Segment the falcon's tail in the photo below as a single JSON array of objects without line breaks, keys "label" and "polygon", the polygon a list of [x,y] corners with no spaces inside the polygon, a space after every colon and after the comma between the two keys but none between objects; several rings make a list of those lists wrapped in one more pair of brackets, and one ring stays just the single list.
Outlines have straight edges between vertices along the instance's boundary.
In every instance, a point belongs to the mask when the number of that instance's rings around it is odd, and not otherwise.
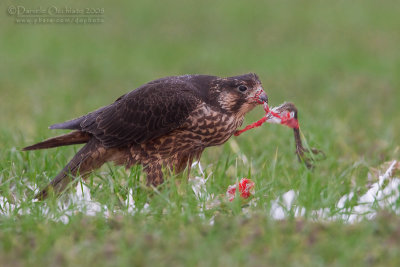
[{"label": "falcon's tail", "polygon": [[57,195],[63,192],[67,187],[69,183],[74,181],[76,175],[88,175],[92,171],[102,166],[106,161],[106,156],[107,152],[95,139],[91,139],[84,147],[80,149],[72,159],[54,179],[42,190],[35,196],[36,199],[43,200],[52,192]]},{"label": "falcon's tail", "polygon": [[26,147],[21,150],[25,151],[30,150],[44,149],[56,147],[69,145],[86,143],[90,140],[91,136],[90,134],[85,132],[79,131],[73,131],[73,132],[59,136],[51,138],[30,146]]}]

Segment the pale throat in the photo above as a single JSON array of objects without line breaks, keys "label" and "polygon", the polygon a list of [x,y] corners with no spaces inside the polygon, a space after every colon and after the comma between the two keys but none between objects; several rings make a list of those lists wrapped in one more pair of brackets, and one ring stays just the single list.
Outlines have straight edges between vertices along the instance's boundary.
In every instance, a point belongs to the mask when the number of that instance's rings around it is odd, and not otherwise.
[{"label": "pale throat", "polygon": [[242,118],[249,112],[255,108],[258,104],[252,103],[247,103],[247,102],[243,104],[237,113],[237,117],[242,117]]}]

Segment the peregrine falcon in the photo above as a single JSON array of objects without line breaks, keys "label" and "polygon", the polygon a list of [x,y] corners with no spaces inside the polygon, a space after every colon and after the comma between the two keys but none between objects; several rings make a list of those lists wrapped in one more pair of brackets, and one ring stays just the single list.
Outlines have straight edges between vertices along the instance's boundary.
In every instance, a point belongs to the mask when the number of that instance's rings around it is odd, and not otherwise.
[{"label": "peregrine falcon", "polygon": [[217,146],[226,142],[242,124],[245,114],[258,105],[268,102],[268,98],[257,75],[252,73],[242,75],[224,78],[206,75],[187,75],[166,77],[149,82],[130,92],[118,98],[114,103],[96,110],[78,118],[50,126],[49,129],[68,129],[74,131],[24,148],[23,150],[35,150],[75,144],[85,144],[57,176],[35,197],[39,199],[45,199],[52,190],[56,195],[63,191],[76,175],[80,175],[84,177],[107,162],[113,162],[118,165],[123,165],[127,168],[137,164],[142,165],[147,176],[148,185],[159,186],[164,180],[162,169],[167,167],[177,173],[181,172],[195,160],[199,159],[204,149],[211,146]]}]

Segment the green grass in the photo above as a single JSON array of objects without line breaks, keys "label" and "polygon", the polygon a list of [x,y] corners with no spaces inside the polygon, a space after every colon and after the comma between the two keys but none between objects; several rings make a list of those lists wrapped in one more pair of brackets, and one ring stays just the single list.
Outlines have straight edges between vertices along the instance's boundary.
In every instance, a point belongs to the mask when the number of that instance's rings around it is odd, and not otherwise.
[{"label": "green grass", "polygon": [[[398,266],[400,220],[398,216],[399,203],[389,208],[373,207],[378,213],[376,218],[351,224],[341,220],[323,220],[314,214],[314,210],[329,209],[332,218],[340,212],[335,207],[342,196],[355,191],[359,196],[368,191],[368,171],[389,160],[400,159],[400,108],[400,35],[399,4],[395,1],[337,1],[333,3],[318,1],[177,1],[159,3],[150,1],[83,3],[79,1],[18,1],[20,5],[31,8],[55,6],[62,7],[105,7],[104,23],[97,25],[16,25],[15,18],[6,14],[8,5],[17,5],[14,0],[0,3],[0,40],[0,193],[10,204],[17,203],[17,208],[0,215],[0,266],[49,265],[92,265],[263,266],[358,266],[363,265]],[[54,198],[43,204],[24,201],[37,186],[45,185],[61,169],[77,150],[78,146],[31,152],[21,152],[19,148],[63,132],[47,130],[48,125],[79,116],[111,102],[121,95],[146,82],[163,76],[196,73],[230,76],[255,71],[260,76],[273,106],[288,100],[294,102],[299,109],[302,130],[310,145],[322,149],[328,157],[311,172],[296,161],[291,130],[275,125],[266,125],[233,139],[223,146],[207,149],[200,160],[209,178],[206,184],[207,192],[217,197],[224,194],[227,187],[241,177],[251,177],[256,183],[255,205],[244,207],[240,201],[225,203],[206,209],[207,199],[197,199],[188,182],[180,176],[170,178],[157,193],[144,187],[142,170],[137,167],[126,173],[122,167],[106,166],[86,180],[92,199],[110,211],[107,218],[102,215],[89,216],[74,204],[62,211]],[[271,203],[290,189],[299,193],[293,205],[306,208],[304,216],[295,218],[292,208],[283,222],[271,218]],[[260,107],[247,116],[246,124],[260,118],[264,112]],[[131,190],[137,213],[129,212],[126,203]],[[69,217],[67,225],[58,220],[66,213]],[[353,200],[345,204],[351,207],[358,204]]]}]

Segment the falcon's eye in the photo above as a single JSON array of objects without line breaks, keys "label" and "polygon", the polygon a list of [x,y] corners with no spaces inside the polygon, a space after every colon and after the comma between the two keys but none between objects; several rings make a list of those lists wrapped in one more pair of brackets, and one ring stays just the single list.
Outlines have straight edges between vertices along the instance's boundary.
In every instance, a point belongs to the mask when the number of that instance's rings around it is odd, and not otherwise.
[{"label": "falcon's eye", "polygon": [[248,89],[247,86],[243,85],[240,85],[238,88],[239,91],[244,92]]}]

